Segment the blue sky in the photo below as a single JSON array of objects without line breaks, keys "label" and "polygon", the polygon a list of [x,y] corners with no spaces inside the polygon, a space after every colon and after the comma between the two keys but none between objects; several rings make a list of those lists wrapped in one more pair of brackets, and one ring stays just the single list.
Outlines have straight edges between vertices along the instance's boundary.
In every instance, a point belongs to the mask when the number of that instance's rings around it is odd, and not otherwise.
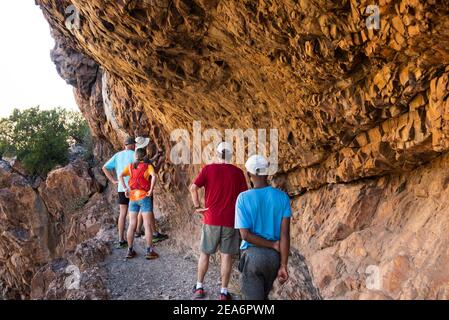
[{"label": "blue sky", "polygon": [[50,35],[50,29],[39,8],[33,0],[15,0],[13,1],[3,1],[0,11],[0,39],[1,43],[0,50],[0,117],[8,116],[15,107],[22,109],[39,105],[43,108],[49,108],[61,106],[70,109],[77,109],[71,86],[67,85],[63,79],[58,76],[55,66],[50,59],[50,50],[54,47],[54,42]]}]

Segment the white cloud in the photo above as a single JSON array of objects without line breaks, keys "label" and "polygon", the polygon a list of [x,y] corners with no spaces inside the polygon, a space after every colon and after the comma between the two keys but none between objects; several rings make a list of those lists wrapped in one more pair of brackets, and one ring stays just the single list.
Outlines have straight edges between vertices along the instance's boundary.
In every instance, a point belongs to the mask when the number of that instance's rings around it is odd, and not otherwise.
[{"label": "white cloud", "polygon": [[63,79],[57,74],[56,68],[50,58],[50,50],[54,47],[54,42],[50,35],[50,29],[39,7],[35,5],[35,0],[16,0],[14,1],[3,1],[0,8],[0,117],[7,116],[15,108],[26,108],[39,105],[43,108],[50,108],[59,106],[71,109],[77,109],[71,86],[67,85]]}]

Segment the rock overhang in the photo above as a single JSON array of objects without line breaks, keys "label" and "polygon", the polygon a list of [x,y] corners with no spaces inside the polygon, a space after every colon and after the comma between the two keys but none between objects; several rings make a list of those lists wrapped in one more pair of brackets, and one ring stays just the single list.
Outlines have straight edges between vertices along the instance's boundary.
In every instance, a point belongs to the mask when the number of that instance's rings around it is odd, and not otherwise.
[{"label": "rock overhang", "polygon": [[[107,89],[111,111],[118,118],[100,125],[113,127],[103,136],[116,144],[117,136],[112,131],[128,132],[151,131],[156,126],[165,135],[178,128],[191,129],[193,121],[200,121],[208,126],[222,130],[228,128],[275,128],[279,130],[279,172],[274,181],[293,194],[302,188],[313,189],[329,183],[348,182],[362,178],[413,169],[448,149],[446,98],[449,57],[448,51],[449,36],[445,30],[449,23],[448,6],[442,1],[388,1],[369,11],[369,1],[261,1],[104,1],[69,1],[37,0],[51,26],[58,45],[80,52],[96,62],[108,74]],[[67,8],[72,5],[79,13],[79,28],[66,29]],[[367,25],[375,12],[379,14],[379,29]],[[161,144],[171,145],[165,136]],[[90,109],[83,111],[89,119]]]}]

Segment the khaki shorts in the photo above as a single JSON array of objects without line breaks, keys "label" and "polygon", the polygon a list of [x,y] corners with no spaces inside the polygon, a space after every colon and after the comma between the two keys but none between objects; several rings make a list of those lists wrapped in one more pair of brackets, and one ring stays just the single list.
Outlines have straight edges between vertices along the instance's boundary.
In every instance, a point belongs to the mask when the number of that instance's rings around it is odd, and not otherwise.
[{"label": "khaki shorts", "polygon": [[225,227],[218,226],[214,226],[203,224],[202,231],[201,239],[201,243],[200,247],[202,252],[208,254],[212,254],[216,253],[218,246],[220,247],[220,252],[226,254],[231,254],[233,255],[239,253],[239,243],[240,241],[239,232],[237,229]]}]

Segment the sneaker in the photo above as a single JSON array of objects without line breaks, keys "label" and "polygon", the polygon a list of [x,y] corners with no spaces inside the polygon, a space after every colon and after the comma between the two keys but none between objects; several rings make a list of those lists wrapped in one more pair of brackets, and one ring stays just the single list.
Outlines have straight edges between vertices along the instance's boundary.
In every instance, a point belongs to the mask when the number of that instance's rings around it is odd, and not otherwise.
[{"label": "sneaker", "polygon": [[135,257],[137,253],[136,252],[134,249],[129,248],[128,251],[126,258],[129,259],[131,259]]},{"label": "sneaker", "polygon": [[127,241],[123,240],[124,241],[119,241],[119,242],[116,247],[116,248],[121,249],[127,248],[128,246],[128,245]]},{"label": "sneaker", "polygon": [[158,231],[157,235],[153,235],[153,243],[157,243],[165,240],[169,238],[169,236],[165,234],[163,234],[159,232]]},{"label": "sneaker", "polygon": [[229,292],[225,294],[223,293],[220,294],[219,300],[233,300],[232,297],[232,296]]},{"label": "sneaker", "polygon": [[138,231],[140,232],[135,232],[135,238],[139,238],[145,235],[145,232],[143,231]]},{"label": "sneaker", "polygon": [[196,285],[193,288],[194,299],[197,300],[206,298],[205,297],[205,290],[202,288],[198,288],[197,290]]},{"label": "sneaker", "polygon": [[145,257],[148,260],[157,259],[159,256],[154,250],[148,249],[147,250]]}]

